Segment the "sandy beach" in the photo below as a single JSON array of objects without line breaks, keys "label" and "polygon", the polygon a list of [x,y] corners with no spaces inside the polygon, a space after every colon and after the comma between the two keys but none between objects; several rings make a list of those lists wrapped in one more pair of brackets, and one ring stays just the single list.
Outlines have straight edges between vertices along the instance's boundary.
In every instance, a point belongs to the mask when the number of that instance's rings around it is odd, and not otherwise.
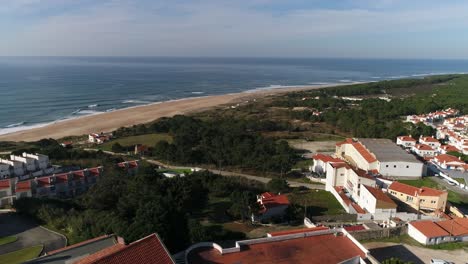
[{"label": "sandy beach", "polygon": [[0,141],[36,141],[45,138],[52,138],[57,139],[69,136],[77,136],[97,132],[109,132],[124,127],[150,122],[162,117],[168,117],[180,114],[188,114],[205,110],[224,105],[232,105],[244,101],[267,96],[303,90],[308,90],[329,87],[342,86],[351,84],[330,84],[328,85],[306,86],[253,91],[239,93],[192,98],[164,102],[118,110],[112,112],[96,114],[49,124],[42,127],[33,128],[8,134],[0,135]]}]

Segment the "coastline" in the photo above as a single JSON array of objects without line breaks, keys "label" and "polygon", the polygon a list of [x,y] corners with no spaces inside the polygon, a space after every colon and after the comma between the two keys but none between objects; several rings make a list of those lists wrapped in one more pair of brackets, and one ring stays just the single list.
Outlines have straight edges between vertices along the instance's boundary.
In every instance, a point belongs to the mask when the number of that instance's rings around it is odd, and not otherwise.
[{"label": "coastline", "polygon": [[354,82],[352,83],[339,83],[320,85],[312,85],[277,88],[249,90],[244,92],[219,95],[215,95],[185,98],[168,101],[156,102],[150,104],[119,109],[114,111],[82,116],[77,118],[62,120],[47,124],[42,125],[38,124],[29,129],[22,130],[0,135],[0,141],[36,141],[45,138],[52,138],[57,139],[69,136],[77,136],[99,132],[109,132],[117,129],[121,127],[126,127],[151,122],[162,117],[169,117],[180,114],[187,114],[202,111],[216,107],[232,104],[236,104],[243,101],[256,99],[268,96],[292,92],[358,84],[364,82]]}]

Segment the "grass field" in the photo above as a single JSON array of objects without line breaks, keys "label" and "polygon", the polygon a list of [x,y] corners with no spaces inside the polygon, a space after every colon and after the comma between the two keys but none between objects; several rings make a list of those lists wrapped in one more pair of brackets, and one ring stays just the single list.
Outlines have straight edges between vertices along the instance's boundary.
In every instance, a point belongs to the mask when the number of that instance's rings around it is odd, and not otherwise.
[{"label": "grass field", "polygon": [[125,147],[128,147],[133,146],[137,144],[141,144],[153,147],[158,141],[165,140],[171,143],[172,139],[168,134],[163,133],[159,133],[155,134],[147,134],[143,135],[120,138],[115,139],[98,146],[98,150],[99,149],[106,151],[111,151],[112,147],[113,144],[118,143]]},{"label": "grass field", "polygon": [[16,241],[17,239],[17,237],[13,236],[8,236],[6,237],[0,237],[0,246],[3,245],[11,243]]},{"label": "grass field", "polygon": [[37,257],[41,252],[44,246],[40,245],[39,245],[27,248],[1,255],[0,256],[0,263],[17,264],[22,263],[28,260],[30,260]]},{"label": "grass field", "polygon": [[323,190],[309,190],[304,192],[292,193],[289,195],[290,203],[303,207],[307,203],[308,211],[308,215],[316,216],[321,215],[333,215],[346,213],[341,205],[331,193]]}]

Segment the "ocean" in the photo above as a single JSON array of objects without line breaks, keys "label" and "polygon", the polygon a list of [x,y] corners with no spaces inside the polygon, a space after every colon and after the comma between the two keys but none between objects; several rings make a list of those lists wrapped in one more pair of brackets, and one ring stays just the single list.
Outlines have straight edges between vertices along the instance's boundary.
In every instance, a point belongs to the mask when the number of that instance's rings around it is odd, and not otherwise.
[{"label": "ocean", "polygon": [[430,75],[468,72],[468,60],[419,60],[375,59],[302,59],[270,58],[198,58],[134,57],[0,57],[0,134],[8,133],[44,125],[52,122],[157,102],[193,97],[241,92],[245,91],[337,83],[347,83],[386,80],[405,78],[419,78]]}]

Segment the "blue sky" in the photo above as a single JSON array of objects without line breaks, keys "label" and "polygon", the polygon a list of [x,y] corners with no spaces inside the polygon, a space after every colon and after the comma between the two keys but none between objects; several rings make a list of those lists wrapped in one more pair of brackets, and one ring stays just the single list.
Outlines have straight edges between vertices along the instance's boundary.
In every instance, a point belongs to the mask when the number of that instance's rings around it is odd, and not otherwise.
[{"label": "blue sky", "polygon": [[426,58],[451,58],[468,59],[468,1],[456,0],[447,1],[433,0],[274,0],[44,0],[13,0],[2,2],[0,6],[0,55],[87,56],[224,56],[243,57],[247,56],[290,57]]}]

